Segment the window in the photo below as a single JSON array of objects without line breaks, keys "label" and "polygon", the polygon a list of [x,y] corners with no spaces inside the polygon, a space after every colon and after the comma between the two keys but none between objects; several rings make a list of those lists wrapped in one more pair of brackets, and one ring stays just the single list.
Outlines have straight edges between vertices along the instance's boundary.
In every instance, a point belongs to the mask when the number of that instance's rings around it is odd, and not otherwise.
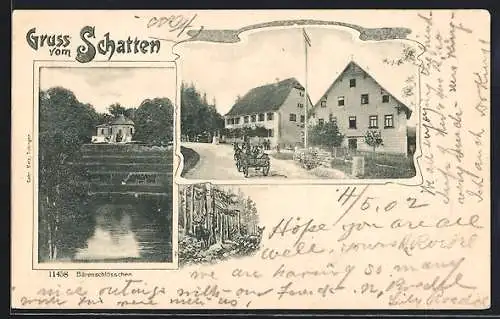
[{"label": "window", "polygon": [[104,129],[101,129],[101,134],[104,135]]},{"label": "window", "polygon": [[296,114],[291,113],[289,119],[291,121],[296,122]]},{"label": "window", "polygon": [[324,125],[324,119],[320,118],[319,120],[318,118],[318,124],[320,125]]},{"label": "window", "polygon": [[251,115],[251,122],[256,122],[256,115]]},{"label": "window", "polygon": [[274,135],[274,130],[273,129],[269,129],[268,132],[268,137],[273,137]]},{"label": "window", "polygon": [[378,128],[378,116],[376,115],[373,115],[369,116],[369,128]]},{"label": "window", "polygon": [[299,90],[299,94],[302,98],[304,96],[304,92],[301,90]]},{"label": "window", "polygon": [[244,116],[244,123],[249,123],[249,116]]},{"label": "window", "polygon": [[345,100],[344,96],[339,96],[338,99],[338,106],[344,106],[345,104]]},{"label": "window", "polygon": [[231,123],[232,119],[227,119],[227,125],[231,125]]},{"label": "window", "polygon": [[361,97],[361,104],[368,104],[369,102],[369,98],[368,94],[362,94]]},{"label": "window", "polygon": [[235,118],[234,120],[234,124],[239,124],[240,120],[239,116],[238,118]]},{"label": "window", "polygon": [[382,103],[389,103],[390,97],[389,99],[389,95],[386,94],[382,96]]},{"label": "window", "polygon": [[337,123],[337,117],[333,116],[334,115],[330,113],[329,116],[329,121],[332,122]]},{"label": "window", "polygon": [[300,117],[300,122],[303,123],[305,122],[305,117],[306,116],[302,115]]},{"label": "window", "polygon": [[264,113],[260,113],[258,118],[260,122],[261,121],[264,121],[265,117],[265,114]]},{"label": "window", "polygon": [[350,116],[349,119],[349,128],[352,129],[356,129],[356,116]]},{"label": "window", "polygon": [[326,100],[322,100],[321,103],[321,107],[323,108],[327,107],[327,101]]},{"label": "window", "polygon": [[384,120],[384,127],[387,128],[393,128],[394,126],[393,116],[392,114],[390,115],[385,115]]},{"label": "window", "polygon": [[349,84],[351,88],[354,87],[356,87],[356,79],[350,79]]},{"label": "window", "polygon": [[133,133],[133,128],[130,128],[130,135],[134,134]]},{"label": "window", "polygon": [[305,107],[304,106],[304,104],[302,103],[298,103],[298,107],[301,108]]},{"label": "window", "polygon": [[268,121],[272,121],[273,120],[273,116],[274,114],[270,112],[271,113],[267,113],[267,119]]}]

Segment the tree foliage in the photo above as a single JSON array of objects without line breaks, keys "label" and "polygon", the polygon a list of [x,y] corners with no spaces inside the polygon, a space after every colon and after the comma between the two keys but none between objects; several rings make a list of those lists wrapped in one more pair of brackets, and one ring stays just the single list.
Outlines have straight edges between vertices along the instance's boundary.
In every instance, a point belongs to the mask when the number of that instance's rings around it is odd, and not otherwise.
[{"label": "tree foliage", "polygon": [[63,240],[64,234],[76,222],[80,222],[85,219],[84,206],[84,191],[81,187],[79,181],[84,177],[84,173],[77,168],[66,164],[70,160],[78,156],[80,146],[89,141],[100,118],[91,105],[79,102],[71,91],[60,87],[56,87],[40,92],[39,98],[39,225],[40,233],[39,240],[40,252],[45,251],[45,256],[39,256],[44,259],[53,259],[57,257],[57,252],[66,244]]},{"label": "tree foliage", "polygon": [[216,106],[207,102],[206,94],[202,94],[192,85],[187,85],[183,83],[181,87],[181,130],[182,134],[191,137],[203,134],[214,134],[221,130],[224,126],[224,119],[217,111]]},{"label": "tree foliage", "polygon": [[333,120],[325,123],[319,123],[310,128],[308,134],[309,143],[312,145],[324,147],[329,149],[340,146],[345,136],[339,132],[337,124]]},{"label": "tree foliage", "polygon": [[135,116],[135,111],[136,109],[132,107],[128,108],[126,108],[119,103],[114,103],[107,108],[111,118],[116,117],[122,114],[126,117],[133,120]]},{"label": "tree foliage", "polygon": [[382,145],[383,145],[383,141],[380,130],[368,130],[365,134],[365,143],[373,148],[374,153],[376,149],[376,148]]},{"label": "tree foliage", "polygon": [[134,111],[134,115],[131,120],[134,120],[136,133],[133,139],[140,141],[156,145],[166,145],[173,140],[174,106],[168,98],[155,98],[146,100]]},{"label": "tree foliage", "polygon": [[186,187],[180,191],[179,216],[179,227],[182,231],[179,240],[179,261],[181,265],[200,263],[215,262],[235,256],[248,256],[259,249],[263,231],[263,227],[259,227],[259,220],[255,203],[248,197],[244,196],[241,192],[236,193],[231,190],[224,189],[213,186],[209,187],[205,184],[194,184]]}]

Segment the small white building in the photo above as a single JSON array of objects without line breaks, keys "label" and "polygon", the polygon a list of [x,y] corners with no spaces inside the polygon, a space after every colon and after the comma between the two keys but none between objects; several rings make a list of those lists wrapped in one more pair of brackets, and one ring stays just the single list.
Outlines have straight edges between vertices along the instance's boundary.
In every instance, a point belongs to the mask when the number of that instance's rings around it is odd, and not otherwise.
[{"label": "small white building", "polygon": [[135,133],[135,125],[133,121],[127,118],[121,113],[117,118],[110,122],[96,126],[97,135],[92,137],[92,143],[124,143],[132,141],[132,138]]}]

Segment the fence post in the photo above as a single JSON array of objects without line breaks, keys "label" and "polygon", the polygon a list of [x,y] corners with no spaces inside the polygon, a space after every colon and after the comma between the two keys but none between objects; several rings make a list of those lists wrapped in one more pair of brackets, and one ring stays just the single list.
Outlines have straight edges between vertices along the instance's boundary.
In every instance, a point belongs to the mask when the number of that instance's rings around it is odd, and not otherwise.
[{"label": "fence post", "polygon": [[365,158],[362,156],[353,156],[352,165],[352,173],[353,177],[363,177],[365,173]]}]

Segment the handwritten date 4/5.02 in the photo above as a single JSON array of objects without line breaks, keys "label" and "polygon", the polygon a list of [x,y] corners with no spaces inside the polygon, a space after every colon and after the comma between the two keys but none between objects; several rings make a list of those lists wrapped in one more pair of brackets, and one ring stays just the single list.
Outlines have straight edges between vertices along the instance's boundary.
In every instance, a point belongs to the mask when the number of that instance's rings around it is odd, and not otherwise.
[{"label": "handwritten date 4/5.02", "polygon": [[376,197],[365,195],[368,185],[362,190],[358,192],[358,187],[353,187],[349,186],[343,189],[337,189],[337,193],[339,193],[337,200],[341,205],[342,207],[347,206],[350,211],[356,203],[360,203],[359,209],[364,212],[373,209],[377,212],[388,212],[398,207],[402,207],[412,209],[427,207],[429,204],[411,196],[401,199],[388,200],[385,198],[380,199]]}]

